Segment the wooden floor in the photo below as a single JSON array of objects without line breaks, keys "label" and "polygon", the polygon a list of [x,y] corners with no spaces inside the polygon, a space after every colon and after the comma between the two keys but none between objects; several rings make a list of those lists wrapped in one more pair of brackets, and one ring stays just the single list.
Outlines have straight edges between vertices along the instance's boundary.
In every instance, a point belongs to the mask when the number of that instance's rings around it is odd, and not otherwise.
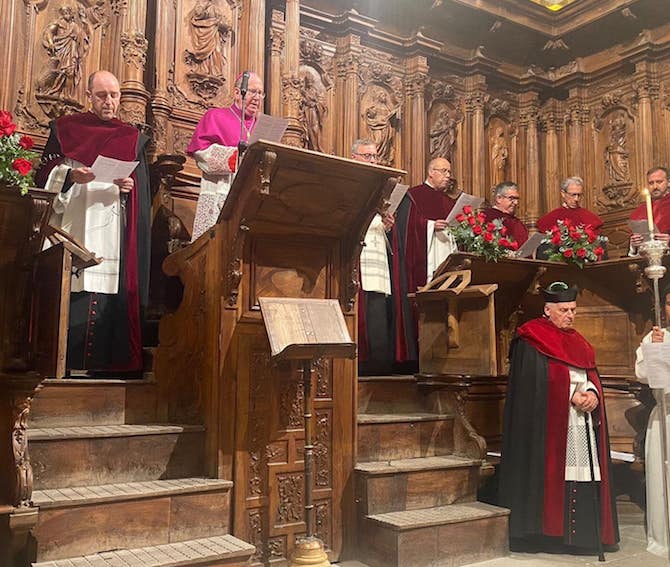
[{"label": "wooden floor", "polygon": [[[495,559],[474,564],[480,567],[556,567],[560,566],[593,567],[600,565],[616,567],[666,567],[670,564],[667,560],[647,552],[643,513],[638,506],[625,501],[617,503],[621,537],[620,550],[613,553],[606,553],[606,563],[599,563],[597,557],[587,556],[562,555],[542,553],[534,554],[512,553],[507,557]],[[369,567],[365,564],[355,561],[348,561],[338,564],[339,567]]]}]

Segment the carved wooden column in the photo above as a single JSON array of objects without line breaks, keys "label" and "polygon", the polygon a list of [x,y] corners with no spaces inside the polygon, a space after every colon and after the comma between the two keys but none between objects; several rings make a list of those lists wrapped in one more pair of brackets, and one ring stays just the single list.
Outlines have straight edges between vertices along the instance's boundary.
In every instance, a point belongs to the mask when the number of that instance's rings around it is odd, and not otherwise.
[{"label": "carved wooden column", "polygon": [[[239,59],[239,71],[248,70],[255,72],[264,80],[265,62],[265,16],[266,4],[265,0],[245,0],[243,6],[241,13],[240,30],[244,30],[239,35],[240,44]],[[287,11],[289,2],[287,0]]]},{"label": "carved wooden column", "polygon": [[148,45],[148,41],[145,36],[147,4],[146,0],[134,0],[125,11],[123,21],[123,31],[120,38],[122,54],[122,60],[119,79],[121,83],[122,99],[119,111],[119,117],[126,122],[138,125],[146,125],[146,106],[149,99],[149,94],[144,85],[144,74]]},{"label": "carved wooden column", "polygon": [[299,0],[286,0],[285,19],[286,30],[285,35],[284,66],[282,77],[282,89],[283,115],[290,121],[282,141],[286,144],[299,147],[304,145],[304,131],[299,122],[301,94],[299,74],[300,4]]},{"label": "carved wooden column", "polygon": [[646,62],[641,62],[636,65],[636,70],[633,88],[637,96],[638,114],[637,125],[635,129],[636,145],[638,156],[636,163],[635,181],[642,187],[646,182],[646,171],[654,165],[655,143],[656,132],[653,128],[652,117],[652,101],[658,99],[659,85],[650,63]]},{"label": "carved wooden column", "polygon": [[[543,212],[552,210],[560,205],[559,186],[560,181],[559,164],[559,152],[557,132],[558,119],[556,101],[551,101],[541,117],[541,127],[545,133],[544,148],[544,169],[542,177],[544,182],[541,186],[544,190],[544,199],[541,199],[540,210],[540,216]],[[542,201],[544,205],[542,208]]]},{"label": "carved wooden column", "polygon": [[269,93],[268,112],[274,116],[280,116],[282,112],[281,108],[282,102],[282,55],[284,48],[285,23],[283,13],[278,10],[273,10],[270,28],[270,36],[271,48],[270,57],[269,76],[266,81],[265,90]]},{"label": "carved wooden column", "polygon": [[483,75],[475,75],[466,79],[466,109],[467,117],[466,126],[469,130],[470,146],[470,181],[469,185],[464,181],[464,187],[470,186],[473,194],[490,199],[489,188],[485,186],[486,174],[484,115],[484,108],[487,97],[486,92],[486,81]]},{"label": "carved wooden column", "polygon": [[[582,117],[585,113],[588,117],[588,107],[585,106],[583,89],[570,89],[568,101],[567,132],[567,153],[568,175],[571,176],[577,175],[585,179],[587,188],[592,181],[587,179],[585,161],[586,157],[584,153],[583,138],[583,126]],[[584,202],[582,206],[587,206]]]},{"label": "carved wooden column", "polygon": [[337,99],[337,114],[341,125],[337,133],[335,152],[340,155],[349,156],[351,143],[359,136],[359,129],[358,110],[359,106],[358,93],[359,85],[358,74],[360,58],[360,37],[351,34],[338,38],[337,43],[336,55],[337,65],[337,91],[339,95]]},{"label": "carved wooden column", "polygon": [[539,159],[537,122],[539,105],[539,94],[533,91],[522,93],[519,98],[520,105],[519,118],[520,127],[524,133],[525,156],[520,154],[521,159],[525,159],[525,178],[517,181],[522,184],[520,192],[523,200],[522,217],[529,226],[533,228],[540,215]]},{"label": "carved wooden column", "polygon": [[406,63],[407,73],[405,78],[406,108],[403,123],[403,166],[409,173],[409,178],[405,181],[413,186],[422,182],[427,163],[425,154],[426,148],[426,135],[425,88],[428,76],[428,67],[426,58],[422,56],[416,56],[408,59]]}]

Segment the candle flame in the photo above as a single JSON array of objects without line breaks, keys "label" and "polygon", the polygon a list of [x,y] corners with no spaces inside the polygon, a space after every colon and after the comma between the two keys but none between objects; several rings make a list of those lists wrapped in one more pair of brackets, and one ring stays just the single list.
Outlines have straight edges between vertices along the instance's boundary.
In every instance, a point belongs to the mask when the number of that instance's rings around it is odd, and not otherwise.
[{"label": "candle flame", "polygon": [[640,192],[642,196],[645,196],[650,195],[649,189],[645,187],[643,188],[642,188]]}]

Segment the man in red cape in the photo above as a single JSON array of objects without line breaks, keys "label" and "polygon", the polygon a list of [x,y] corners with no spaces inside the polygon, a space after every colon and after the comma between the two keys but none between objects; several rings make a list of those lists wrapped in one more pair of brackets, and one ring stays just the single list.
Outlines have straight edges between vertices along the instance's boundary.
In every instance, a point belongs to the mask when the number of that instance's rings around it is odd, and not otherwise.
[{"label": "man in red cape", "polygon": [[[655,239],[670,242],[670,209],[669,172],[667,168],[663,167],[653,167],[647,171],[647,186],[651,194],[652,204],[652,211],[654,222],[660,233],[655,234]],[[647,219],[647,214],[646,205],[643,201],[630,215],[630,220],[642,220]],[[630,254],[633,255],[637,254],[637,249],[643,241],[643,235],[635,233],[631,235],[630,244]]]},{"label": "man in red cape", "polygon": [[[92,110],[62,117],[51,124],[51,132],[43,153],[42,164],[37,176],[37,184],[55,192],[53,222],[69,233],[97,256],[103,258],[103,262],[73,275],[68,342],[67,368],[80,370],[137,372],[142,370],[141,312],[148,302],[150,254],[150,225],[151,203],[145,149],[148,139],[134,127],[117,119],[121,93],[117,78],[107,71],[98,71],[89,76],[87,94]],[[140,161],[130,177],[111,180],[96,179],[91,167],[99,155],[123,161]]]},{"label": "man in red cape", "polygon": [[610,482],[610,452],[603,392],[596,366],[593,347],[574,328],[577,288],[555,281],[543,292],[545,297],[544,317],[532,320],[520,326],[511,348],[510,367],[504,417],[502,458],[500,470],[499,504],[510,509],[510,548],[519,551],[538,551],[549,548],[571,551],[598,550],[598,538],[605,545],[614,545],[619,539],[615,505]]},{"label": "man in red cape", "polygon": [[504,181],[495,186],[493,191],[494,205],[484,210],[485,220],[486,223],[491,222],[496,219],[501,219],[510,236],[521,246],[528,240],[528,232],[523,222],[515,216],[515,211],[518,205],[520,197],[518,187],[516,183],[509,181]]}]

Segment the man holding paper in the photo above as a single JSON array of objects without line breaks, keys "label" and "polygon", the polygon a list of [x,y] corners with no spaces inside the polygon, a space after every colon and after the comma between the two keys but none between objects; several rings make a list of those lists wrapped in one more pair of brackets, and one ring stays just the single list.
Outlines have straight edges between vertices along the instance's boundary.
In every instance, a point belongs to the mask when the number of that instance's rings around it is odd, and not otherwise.
[{"label": "man holding paper", "polygon": [[114,75],[106,71],[98,71],[89,76],[86,94],[91,107],[89,112],[64,116],[52,123],[37,179],[37,184],[57,193],[53,206],[55,214],[51,222],[70,234],[85,247],[103,259],[102,263],[73,275],[67,361],[67,368],[72,369],[137,372],[142,370],[141,308],[148,303],[150,252],[150,220],[151,204],[145,150],[148,139],[134,127],[117,119],[121,93],[118,81]]},{"label": "man holding paper", "polygon": [[[669,389],[655,388],[654,392],[657,402],[650,415],[647,427],[645,445],[646,504],[647,528],[647,551],[668,558],[667,499],[662,498],[664,491],[664,453],[662,449],[662,425],[670,423],[670,415],[663,420],[661,411],[663,406],[660,396],[665,394],[667,401]],[[655,326],[642,340],[642,344],[637,348],[635,371],[639,382],[648,383],[654,379],[664,378],[670,382],[670,372],[652,368],[655,357],[667,366],[670,355],[670,331],[666,325],[670,325],[670,284],[664,288],[661,299],[664,305],[666,328]],[[652,351],[646,351],[651,347]]]},{"label": "man holding paper", "polygon": [[[224,108],[211,108],[205,112],[194,131],[187,153],[195,159],[197,165],[202,171],[200,190],[192,233],[192,242],[215,224],[229,192],[239,159],[239,144],[246,146],[257,123],[257,117],[261,113],[265,96],[262,79],[255,73],[246,71],[237,78],[234,87],[234,101],[231,106]],[[241,116],[244,105],[244,117]]]},{"label": "man holding paper", "polygon": [[[647,171],[647,185],[650,195],[650,206],[643,201],[630,215],[630,221],[647,220],[650,227],[658,227],[658,233],[653,234],[656,240],[670,241],[670,198],[668,174],[668,169],[664,167],[654,167]],[[637,255],[637,249],[644,240],[645,236],[641,233],[633,231],[630,241],[630,255]],[[650,210],[653,218],[648,218]]]}]

